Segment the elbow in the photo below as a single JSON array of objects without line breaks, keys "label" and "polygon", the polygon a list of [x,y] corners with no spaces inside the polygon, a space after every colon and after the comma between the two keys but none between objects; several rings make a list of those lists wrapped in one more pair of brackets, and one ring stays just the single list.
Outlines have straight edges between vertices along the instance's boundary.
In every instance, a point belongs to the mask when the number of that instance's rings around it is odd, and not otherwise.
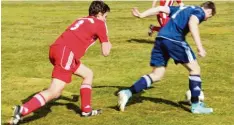
[{"label": "elbow", "polygon": [[158,9],[159,12],[163,12],[165,7],[163,6],[159,6]]},{"label": "elbow", "polygon": [[161,6],[157,7],[157,11],[156,9],[157,12],[161,12],[169,14],[170,10],[168,6]]}]

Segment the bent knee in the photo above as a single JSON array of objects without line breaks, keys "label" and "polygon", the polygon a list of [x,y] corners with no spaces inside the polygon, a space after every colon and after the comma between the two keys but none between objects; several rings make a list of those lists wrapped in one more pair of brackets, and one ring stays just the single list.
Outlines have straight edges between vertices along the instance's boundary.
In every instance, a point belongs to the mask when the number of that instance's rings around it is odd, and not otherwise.
[{"label": "bent knee", "polygon": [[56,98],[60,97],[61,93],[62,95],[62,90],[58,90],[48,89],[48,91],[51,99],[52,98]]},{"label": "bent knee", "polygon": [[53,92],[52,96],[53,94],[53,98],[59,98],[61,96],[62,92],[58,91],[60,92]]},{"label": "bent knee", "polygon": [[151,77],[153,82],[160,81],[163,77],[163,75],[160,75],[156,73],[151,73],[150,76]]},{"label": "bent knee", "polygon": [[193,74],[195,75],[200,74],[201,70],[200,66],[195,66],[197,67],[193,67],[190,71],[190,74],[194,75]]},{"label": "bent knee", "polygon": [[91,69],[87,69],[85,74],[84,78],[93,78],[94,73],[93,72]]}]

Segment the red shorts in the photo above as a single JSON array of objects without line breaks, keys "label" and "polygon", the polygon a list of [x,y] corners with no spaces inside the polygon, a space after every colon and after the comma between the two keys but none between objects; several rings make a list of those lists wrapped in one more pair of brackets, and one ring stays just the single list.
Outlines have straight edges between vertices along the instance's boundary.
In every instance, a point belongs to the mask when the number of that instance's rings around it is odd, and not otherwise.
[{"label": "red shorts", "polygon": [[67,47],[63,45],[54,45],[50,46],[49,58],[51,63],[55,66],[54,67],[52,74],[52,78],[56,78],[63,81],[67,83],[70,83],[71,81],[72,74],[77,70],[80,65],[80,61],[78,61],[76,60],[73,52]]},{"label": "red shorts", "polygon": [[166,13],[161,13],[157,14],[157,19],[161,27],[165,26],[167,22],[168,22],[170,18],[169,17]]}]

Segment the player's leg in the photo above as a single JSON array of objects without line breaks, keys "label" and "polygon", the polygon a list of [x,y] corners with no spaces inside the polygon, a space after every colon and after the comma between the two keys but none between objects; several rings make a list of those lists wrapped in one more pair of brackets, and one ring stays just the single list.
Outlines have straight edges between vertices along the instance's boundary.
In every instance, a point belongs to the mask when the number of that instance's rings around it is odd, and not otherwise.
[{"label": "player's leg", "polygon": [[[192,110],[190,110],[194,113],[208,113],[212,112],[212,109],[210,108],[206,108],[201,105],[199,101],[199,97],[201,89],[201,84],[200,71],[200,67],[196,59],[195,55],[190,47],[187,42],[181,41],[182,42],[166,40],[162,43],[164,43],[168,50],[170,57],[174,59],[175,63],[180,63],[184,65],[188,70],[190,74],[189,79],[189,89],[190,87],[192,97],[191,98],[192,106]],[[193,110],[195,105],[199,105],[201,107],[195,109],[197,109],[198,110]]]},{"label": "player's leg", "polygon": [[153,32],[157,31],[157,32],[164,26],[166,26],[164,25],[168,22],[168,18],[169,18],[166,13],[160,13],[157,15],[157,19],[160,26],[152,26],[151,28]]},{"label": "player's leg", "polygon": [[130,97],[131,99],[132,95],[140,92],[152,86],[151,85],[151,84],[160,80],[164,76],[165,72],[165,67],[161,66],[163,67],[153,67],[153,71],[151,73],[144,75],[138,80],[129,88],[124,90],[121,90],[118,94],[119,99],[118,102],[118,106],[120,110],[120,111],[124,111],[126,105]]},{"label": "player's leg", "polygon": [[159,13],[157,16],[157,19],[160,26],[161,28],[163,25],[163,13]]},{"label": "player's leg", "polygon": [[170,19],[168,15],[164,13],[160,13],[157,15],[157,19],[160,25],[161,26],[155,26],[151,24],[150,24],[148,32],[149,37],[150,36],[152,36],[152,35],[156,30],[158,32],[162,27],[166,25],[166,24],[169,20]]},{"label": "player's leg", "polygon": [[153,83],[160,80],[164,76],[166,68],[165,68],[167,64],[169,58],[161,45],[161,44],[160,40],[157,39],[154,47],[151,54],[151,62],[150,64],[153,68],[152,72],[150,74],[144,75],[137,81],[128,89],[122,90],[118,93],[119,101],[118,99],[118,104],[120,111],[124,111],[126,105],[130,97],[134,94],[141,92],[141,91],[150,87],[152,83]]},{"label": "player's leg", "polygon": [[149,28],[148,33],[149,36],[153,36],[152,35],[155,31],[159,31],[160,30],[163,23],[162,17],[161,19],[162,14],[161,13],[156,15],[158,22],[160,25],[161,26],[155,26],[151,24],[150,24]]},{"label": "player's leg", "polygon": [[61,95],[62,91],[64,88],[66,84],[64,81],[54,78],[53,77],[51,84],[49,88],[45,90],[40,92],[37,94],[30,100],[22,105],[22,115],[24,116],[34,111],[44,105],[51,100],[57,98]]},{"label": "player's leg", "polygon": [[13,116],[13,117],[10,123],[10,124],[14,125],[19,123],[18,122],[22,119],[20,118],[23,117],[27,115],[41,107],[45,105],[46,103],[55,98],[58,98],[61,94],[61,93],[64,88],[66,84],[66,83],[58,79],[54,78],[53,77],[51,84],[49,88],[43,91],[38,93],[35,95],[28,101],[22,105],[20,106],[18,105],[14,107]]},{"label": "player's leg", "polygon": [[189,88],[191,92],[191,103],[192,101],[191,112],[193,113],[202,114],[206,114],[214,112],[212,108],[208,108],[204,107],[205,105],[201,102],[199,102],[199,96],[201,92],[202,86],[201,88],[202,81],[200,77],[200,67],[197,61],[195,60],[192,61],[188,63],[184,63],[183,65],[187,68],[185,69],[188,69],[190,75],[189,76]]},{"label": "player's leg", "polygon": [[191,92],[192,96],[191,94],[191,102],[193,103],[197,103],[199,100],[198,96],[200,95],[201,85],[200,70],[200,66],[198,64],[197,60],[194,60],[188,63],[182,64],[189,72],[189,88]]},{"label": "player's leg", "polygon": [[156,30],[157,32],[162,28],[159,26],[155,26],[152,24],[151,23],[149,27],[148,34],[151,38],[153,34]]},{"label": "player's leg", "polygon": [[80,89],[81,103],[81,107],[82,113],[81,115],[86,117],[88,116],[92,116],[97,115],[101,113],[101,110],[100,109],[96,110],[92,110],[91,104],[91,100],[92,94],[91,96],[92,89],[93,75],[93,71],[87,67],[83,64],[80,64],[80,66],[78,68],[74,73],[74,74],[79,76],[83,78],[83,79]]},{"label": "player's leg", "polygon": [[161,27],[165,26],[169,20],[170,18],[166,13],[162,13],[161,18]]},{"label": "player's leg", "polygon": [[11,124],[17,124],[22,116],[28,115],[30,113],[43,106],[49,101],[60,96],[62,91],[67,83],[69,83],[71,80],[72,71],[70,70],[73,63],[69,63],[72,62],[74,62],[73,55],[74,55],[71,50],[67,49],[65,46],[61,46],[55,45],[57,46],[51,46],[50,48],[50,52],[49,57],[51,62],[54,66],[54,68],[52,74],[52,80],[49,88],[37,94],[31,99],[27,102],[25,103],[21,106],[15,106],[14,115]]},{"label": "player's leg", "polygon": [[163,66],[159,67],[153,67],[153,69],[151,73],[146,75],[144,75],[129,88],[129,89],[133,95],[134,94],[141,92],[141,91],[150,87],[151,87],[151,84],[155,82],[160,81],[162,77],[163,77],[165,73],[165,69],[167,69]]}]

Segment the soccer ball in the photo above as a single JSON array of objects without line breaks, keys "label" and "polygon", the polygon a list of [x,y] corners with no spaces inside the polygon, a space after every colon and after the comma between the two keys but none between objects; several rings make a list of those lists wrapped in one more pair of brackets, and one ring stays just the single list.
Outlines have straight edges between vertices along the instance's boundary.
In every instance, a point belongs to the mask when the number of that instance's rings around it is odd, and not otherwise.
[{"label": "soccer ball", "polygon": [[[191,91],[189,89],[185,94],[185,102],[187,102],[191,104]],[[202,90],[200,93],[199,100],[199,101],[204,102],[204,94]]]}]

